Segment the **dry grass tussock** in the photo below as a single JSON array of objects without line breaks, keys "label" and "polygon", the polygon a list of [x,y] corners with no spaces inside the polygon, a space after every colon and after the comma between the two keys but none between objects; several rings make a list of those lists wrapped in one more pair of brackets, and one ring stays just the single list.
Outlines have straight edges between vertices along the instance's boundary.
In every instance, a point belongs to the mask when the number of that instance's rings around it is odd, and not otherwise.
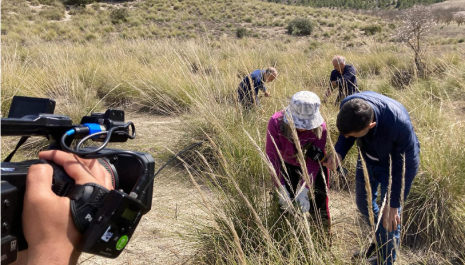
[{"label": "dry grass tussock", "polygon": [[[183,121],[181,145],[198,140],[206,140],[204,148],[183,159],[193,182],[209,186],[209,193],[201,195],[200,200],[207,214],[214,222],[195,228],[188,238],[202,249],[197,255],[198,262],[225,264],[348,264],[352,252],[366,244],[369,230],[358,223],[355,210],[344,202],[353,200],[353,170],[344,178],[330,180],[346,190],[330,193],[335,214],[332,242],[317,222],[280,214],[277,208],[268,165],[263,156],[267,122],[270,116],[287,105],[289,97],[299,90],[311,90],[322,97],[327,87],[333,54],[343,53],[349,63],[359,69],[359,85],[362,90],[374,90],[399,100],[410,112],[415,129],[421,141],[421,167],[402,215],[404,224],[400,264],[409,264],[409,260],[416,260],[421,263],[450,264],[447,258],[464,255],[460,242],[465,242],[464,219],[465,152],[463,114],[454,109],[455,102],[465,100],[464,65],[460,59],[465,53],[462,47],[426,58],[426,64],[433,70],[427,78],[420,78],[412,72],[412,82],[401,91],[391,86],[391,78],[396,69],[409,71],[414,65],[407,49],[397,45],[370,43],[360,48],[343,51],[332,45],[311,46],[310,41],[302,40],[286,43],[274,40],[258,44],[250,39],[213,41],[205,39],[200,41],[159,40],[155,41],[140,40],[111,42],[98,47],[87,44],[63,43],[58,44],[38,42],[35,46],[24,47],[10,44],[2,46],[2,112],[6,114],[11,97],[16,94],[56,98],[58,112],[76,119],[84,114],[110,106],[117,106],[182,117]],[[244,111],[234,102],[235,90],[242,76],[256,69],[275,65],[280,74],[275,82],[267,86],[273,97],[260,99],[263,108],[254,111]],[[330,104],[322,106],[321,111],[328,125],[330,138],[334,142],[337,136],[335,125],[337,107]],[[356,150],[352,150],[345,162],[345,167],[353,169],[356,158]]]}]

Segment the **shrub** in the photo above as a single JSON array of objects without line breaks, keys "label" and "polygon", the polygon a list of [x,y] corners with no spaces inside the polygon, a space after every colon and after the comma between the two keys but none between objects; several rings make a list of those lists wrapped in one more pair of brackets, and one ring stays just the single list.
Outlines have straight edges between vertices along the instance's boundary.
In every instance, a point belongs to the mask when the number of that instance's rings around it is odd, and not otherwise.
[{"label": "shrub", "polygon": [[87,33],[89,34],[86,34],[85,38],[87,41],[91,41],[96,39],[97,37],[96,35],[92,33]]},{"label": "shrub", "polygon": [[248,35],[247,29],[243,27],[240,27],[236,29],[236,37],[238,38],[242,38]]},{"label": "shrub", "polygon": [[403,89],[410,85],[410,84],[412,80],[413,79],[411,74],[407,71],[403,70],[396,70],[392,77],[391,78],[391,85],[398,89]]},{"label": "shrub", "polygon": [[360,29],[364,31],[366,35],[373,35],[382,31],[382,27],[379,25],[367,25],[369,26],[365,26]]},{"label": "shrub", "polygon": [[43,5],[53,5],[55,1],[53,0],[39,0],[39,3]]},{"label": "shrub", "polygon": [[252,18],[251,17],[247,17],[246,19],[245,17],[245,22],[250,23],[252,22]]},{"label": "shrub", "polygon": [[56,8],[48,8],[39,12],[39,15],[43,17],[48,20],[61,20],[63,17],[64,19],[64,11],[60,9]]},{"label": "shrub", "polygon": [[309,35],[312,33],[314,26],[312,22],[308,19],[301,18],[297,18],[291,21],[290,21],[287,28],[288,34],[293,35],[299,35],[304,36]]},{"label": "shrub", "polygon": [[100,11],[100,4],[98,3],[94,3],[93,2],[92,7],[95,11]]},{"label": "shrub", "polygon": [[3,23],[1,26],[1,35],[6,35],[8,32],[8,30],[6,26],[5,27]]},{"label": "shrub", "polygon": [[64,4],[69,5],[84,6],[93,2],[95,2],[95,0],[65,0],[64,3]]},{"label": "shrub", "polygon": [[349,41],[350,40],[354,37],[353,34],[347,34],[343,36],[343,40],[345,41]]},{"label": "shrub", "polygon": [[312,41],[311,43],[310,41],[309,50],[313,50],[318,48],[323,44],[317,41]]},{"label": "shrub", "polygon": [[110,16],[111,20],[113,24],[117,24],[121,22],[127,22],[129,15],[128,10],[124,8],[120,8],[122,9],[116,9],[111,11]]}]

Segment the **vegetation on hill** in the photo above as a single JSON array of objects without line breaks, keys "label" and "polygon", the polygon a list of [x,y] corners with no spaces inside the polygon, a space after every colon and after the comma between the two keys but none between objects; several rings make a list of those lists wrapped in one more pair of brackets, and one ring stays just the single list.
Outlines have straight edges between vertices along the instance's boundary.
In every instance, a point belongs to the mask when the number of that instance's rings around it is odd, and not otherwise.
[{"label": "vegetation on hill", "polygon": [[379,8],[383,9],[398,8],[406,8],[414,6],[416,4],[429,4],[438,3],[446,0],[347,0],[349,1],[343,0],[266,0],[270,2],[293,4],[316,7],[344,8],[361,9],[368,9]]},{"label": "vegetation on hill", "polygon": [[175,1],[152,0],[128,2],[119,2],[112,4],[103,2],[90,4],[85,6],[66,6],[58,0],[44,0],[31,2],[24,0],[4,0],[2,4],[2,38],[4,42],[12,41],[24,43],[36,39],[51,41],[60,41],[69,40],[75,42],[109,41],[119,39],[199,38],[206,35],[217,39],[225,36],[234,37],[240,32],[238,36],[246,35],[258,39],[278,38],[287,34],[286,29],[291,21],[298,18],[310,20],[314,26],[314,33],[311,38],[326,41],[342,41],[355,46],[358,41],[356,37],[364,34],[363,27],[376,25],[383,29],[377,36],[381,39],[386,39],[391,31],[387,22],[378,20],[373,17],[364,15],[349,15],[342,12],[261,2],[240,0],[236,1],[191,0]]}]

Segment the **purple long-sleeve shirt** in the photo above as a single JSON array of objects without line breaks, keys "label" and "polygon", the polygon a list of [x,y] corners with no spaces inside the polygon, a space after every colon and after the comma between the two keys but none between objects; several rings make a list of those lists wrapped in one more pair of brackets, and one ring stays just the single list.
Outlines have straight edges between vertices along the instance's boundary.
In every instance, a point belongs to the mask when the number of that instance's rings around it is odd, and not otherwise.
[{"label": "purple long-sleeve shirt", "polygon": [[[267,130],[266,153],[268,157],[273,165],[280,182],[283,186],[286,183],[281,173],[282,161],[281,163],[278,151],[286,163],[296,166],[300,166],[296,155],[297,151],[295,145],[285,137],[281,131],[280,126],[283,121],[283,111],[279,111],[272,116],[269,121]],[[310,142],[311,142],[322,150],[325,150],[327,133],[324,121],[322,125],[323,130],[321,140],[310,130],[301,132],[297,131],[298,138],[299,138],[301,147]],[[308,174],[313,181],[317,175],[320,168],[319,164],[310,158],[305,158]],[[279,184],[275,182],[276,185]]]}]

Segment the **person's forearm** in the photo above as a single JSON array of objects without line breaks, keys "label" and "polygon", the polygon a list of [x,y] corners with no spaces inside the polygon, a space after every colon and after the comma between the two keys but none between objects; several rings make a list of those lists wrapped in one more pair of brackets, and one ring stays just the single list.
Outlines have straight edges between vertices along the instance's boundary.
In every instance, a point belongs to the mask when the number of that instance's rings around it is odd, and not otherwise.
[{"label": "person's forearm", "polygon": [[331,81],[330,85],[331,87],[330,86],[331,90],[332,90],[338,86],[337,82],[335,81]]},{"label": "person's forearm", "polygon": [[356,138],[353,137],[345,138],[345,136],[341,135],[339,135],[339,137],[335,147],[336,152],[341,155],[341,158],[344,159],[346,155],[355,142]]},{"label": "person's forearm", "polygon": [[271,164],[272,163],[275,174],[272,171],[271,174],[272,180],[276,187],[280,187],[278,186],[281,185],[285,184],[285,181],[282,175],[283,174],[280,174],[280,160],[277,154],[272,154],[268,152],[267,151],[267,155],[270,160]]},{"label": "person's forearm", "polygon": [[326,91],[325,95],[324,96],[324,100],[326,100],[331,94],[331,88],[328,88]]},{"label": "person's forearm", "polygon": [[[308,158],[307,159],[306,164],[308,175],[310,181],[310,185],[312,183],[314,183],[316,177],[320,169],[319,163],[318,165],[317,162],[316,162]],[[304,181],[307,182],[303,177],[302,182]]]},{"label": "person's forearm", "polygon": [[278,134],[274,125],[273,125],[271,119],[268,125],[265,150],[265,151],[268,158],[273,166],[275,173],[275,175],[272,171],[271,174],[272,180],[275,185],[275,186],[279,186],[280,184],[284,184],[284,180],[280,173],[281,162],[280,159],[278,151],[277,143],[278,139],[277,134]]},{"label": "person's forearm", "polygon": [[[401,201],[406,198],[410,190],[411,186],[419,167],[419,157],[415,154],[415,150],[412,146],[412,148],[405,150],[398,150],[391,155],[392,159],[392,185],[391,194],[390,205],[397,208],[401,206]],[[402,189],[404,190],[404,194],[400,194]],[[405,172],[403,171],[405,166]]]},{"label": "person's forearm", "polygon": [[[411,186],[413,182],[416,172],[416,170],[414,173],[406,172],[405,176],[402,176],[402,173],[398,173],[392,174],[392,179],[393,177],[392,184],[391,192],[390,205],[392,207],[397,208],[401,206],[401,201],[405,199],[410,191]],[[402,184],[402,178],[404,178],[404,184]],[[402,188],[404,192],[404,194],[401,194],[401,193]],[[404,185],[403,189],[402,185]]]}]

